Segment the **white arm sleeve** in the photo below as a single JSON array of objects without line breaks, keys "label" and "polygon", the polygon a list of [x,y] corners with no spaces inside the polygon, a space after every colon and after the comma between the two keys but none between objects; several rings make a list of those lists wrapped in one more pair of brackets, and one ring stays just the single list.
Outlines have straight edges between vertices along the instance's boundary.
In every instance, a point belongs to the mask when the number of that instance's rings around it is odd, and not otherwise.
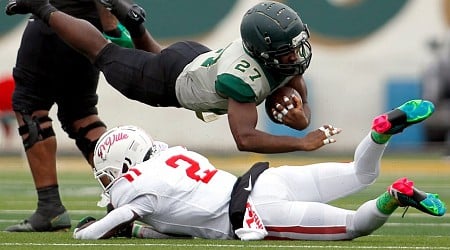
[{"label": "white arm sleeve", "polygon": [[133,207],[129,204],[126,205],[113,210],[101,219],[86,227],[80,230],[76,228],[73,234],[73,238],[78,239],[99,239],[101,238],[110,231],[119,225],[133,220],[136,214],[133,211]]}]

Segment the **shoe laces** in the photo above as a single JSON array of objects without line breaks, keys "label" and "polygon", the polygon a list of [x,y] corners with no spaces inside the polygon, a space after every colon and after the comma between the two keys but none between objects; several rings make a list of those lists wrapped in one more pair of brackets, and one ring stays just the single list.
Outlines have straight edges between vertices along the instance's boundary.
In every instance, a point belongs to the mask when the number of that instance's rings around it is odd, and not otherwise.
[{"label": "shoe laces", "polygon": [[404,210],[402,214],[401,218],[404,218],[406,213],[408,210],[410,206],[406,206],[405,205]]}]

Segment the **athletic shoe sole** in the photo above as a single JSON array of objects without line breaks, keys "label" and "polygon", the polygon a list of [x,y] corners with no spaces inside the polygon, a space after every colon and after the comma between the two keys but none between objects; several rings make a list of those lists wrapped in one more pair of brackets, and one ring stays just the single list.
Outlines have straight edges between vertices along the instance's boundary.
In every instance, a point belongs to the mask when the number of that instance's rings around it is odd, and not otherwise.
[{"label": "athletic shoe sole", "polygon": [[407,127],[412,125],[423,121],[429,117],[433,114],[435,108],[433,103],[429,101],[423,100],[410,100],[397,108],[391,111],[381,115],[377,116],[373,121],[372,129],[378,133],[383,134],[396,134],[401,132]]}]

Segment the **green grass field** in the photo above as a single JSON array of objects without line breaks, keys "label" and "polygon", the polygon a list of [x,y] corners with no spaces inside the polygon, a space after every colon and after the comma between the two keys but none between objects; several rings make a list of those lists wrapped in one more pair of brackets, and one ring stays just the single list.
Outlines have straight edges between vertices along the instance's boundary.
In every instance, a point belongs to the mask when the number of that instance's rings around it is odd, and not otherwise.
[{"label": "green grass field", "polygon": [[[243,248],[262,249],[450,249],[450,216],[434,217],[417,212],[414,208],[410,208],[403,219],[402,217],[403,209],[398,209],[385,225],[370,236],[362,237],[352,241],[327,242],[323,241],[264,241],[252,242],[209,240],[196,239],[192,240],[169,240],[115,239],[95,241],[87,241],[73,240],[71,232],[43,233],[14,233],[0,232],[0,249],[140,249],[239,249]],[[380,177],[375,184],[362,192],[334,202],[333,204],[344,208],[355,209],[363,202],[378,196],[394,180],[403,176],[407,176],[415,181],[416,185],[423,190],[437,192],[446,203],[450,205],[450,162],[446,162],[432,156],[412,156],[394,157],[386,156],[382,162],[382,171]],[[36,207],[36,195],[29,169],[24,160],[17,157],[0,156],[0,227],[2,231],[6,226],[16,223],[30,215]],[[81,218],[87,215],[91,215],[98,218],[104,215],[104,210],[96,206],[99,196],[100,188],[86,164],[78,157],[65,157],[58,160],[60,190],[63,201],[71,216],[73,226]],[[307,158],[302,155],[299,159],[279,157],[266,158],[252,155],[248,157],[213,157],[211,161],[218,167],[239,175],[253,162],[263,160],[269,160],[273,166],[284,164],[293,165],[301,165],[306,163],[328,161],[350,161],[350,157],[332,158]]]}]

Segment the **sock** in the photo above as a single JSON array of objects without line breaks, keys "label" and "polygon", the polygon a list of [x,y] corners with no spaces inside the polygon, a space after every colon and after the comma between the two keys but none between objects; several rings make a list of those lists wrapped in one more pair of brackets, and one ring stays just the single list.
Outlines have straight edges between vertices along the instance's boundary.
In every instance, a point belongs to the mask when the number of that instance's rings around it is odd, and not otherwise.
[{"label": "sock", "polygon": [[388,134],[381,134],[377,132],[372,130],[371,135],[372,140],[376,143],[379,144],[384,144],[388,142],[392,135]]},{"label": "sock", "polygon": [[191,238],[188,236],[181,236],[167,234],[161,233],[155,230],[151,227],[147,225],[140,225],[134,222],[131,236],[136,238],[149,239],[159,239],[180,238]]},{"label": "sock", "polygon": [[49,19],[52,13],[58,10],[53,6],[51,4],[47,4],[37,9],[37,10],[35,14],[38,16],[47,24],[49,23]]},{"label": "sock", "polygon": [[51,186],[37,189],[38,201],[38,203],[36,212],[42,215],[42,216],[52,218],[64,212],[65,210],[64,206],[62,204],[59,193],[58,185],[53,185],[55,186]]},{"label": "sock", "polygon": [[131,236],[137,238],[143,238],[141,231],[142,227],[141,225],[134,223],[132,229],[132,231]]},{"label": "sock", "polygon": [[384,214],[389,215],[393,213],[399,206],[398,201],[387,192],[385,192],[378,197],[376,201],[376,205],[379,211]]}]

